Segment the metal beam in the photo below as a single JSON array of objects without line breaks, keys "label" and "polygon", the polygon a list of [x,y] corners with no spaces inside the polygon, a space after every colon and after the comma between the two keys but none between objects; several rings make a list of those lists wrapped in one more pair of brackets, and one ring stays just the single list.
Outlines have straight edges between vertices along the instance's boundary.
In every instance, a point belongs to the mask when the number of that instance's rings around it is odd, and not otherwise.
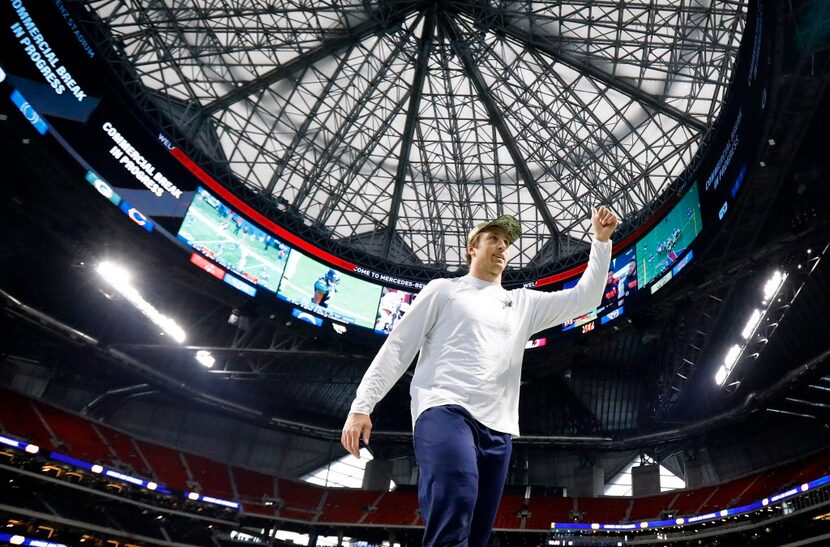
[{"label": "metal beam", "polygon": [[298,56],[286,63],[278,66],[254,80],[248,82],[206,105],[202,109],[203,116],[207,118],[216,112],[269,87],[275,83],[313,65],[319,61],[359,42],[371,35],[382,33],[404,21],[407,14],[403,13],[387,21],[370,20],[360,24],[355,27],[343,37],[323,42],[318,47]]},{"label": "metal beam", "polygon": [[409,166],[409,159],[422,95],[423,85],[426,78],[428,64],[431,51],[436,18],[436,10],[434,6],[426,13],[418,54],[417,62],[411,86],[411,92],[399,156],[386,232],[384,238],[382,256],[388,259],[396,224],[398,219],[406,173]]},{"label": "metal beam", "polygon": [[561,47],[542,32],[534,32],[533,28],[527,30],[508,23],[509,19],[502,10],[477,6],[469,15],[478,21],[486,21],[489,31],[504,35],[519,42],[529,49],[539,50],[556,61],[632,98],[643,106],[667,116],[684,125],[705,134],[708,128],[707,124],[680,110],[667,104],[655,96],[646,93],[638,87],[596,68],[586,61],[564,52]]},{"label": "metal beam", "polygon": [[[303,203],[315,189],[321,176],[324,176],[330,163],[339,161],[338,146],[348,143],[348,134],[358,128],[363,129],[370,118],[357,116],[367,105],[371,96],[375,93],[408,41],[409,36],[417,26],[419,19],[415,20],[397,43],[394,52],[387,56],[359,97],[355,99],[347,114],[343,115],[336,128],[327,125],[327,129],[332,135],[319,154],[311,172],[303,174],[303,181],[292,202],[293,208],[300,209]],[[410,94],[409,90],[396,104],[395,108],[389,113],[381,126],[376,129],[374,135],[365,145],[358,156],[364,161],[368,158],[367,153],[381,135],[385,133],[394,118],[406,103]],[[348,189],[348,179],[340,180],[322,209],[326,210],[339,201]],[[360,171],[350,166],[348,171],[354,173]],[[336,200],[331,199],[335,193],[339,194]]]},{"label": "metal beam", "polygon": [[179,378],[175,378],[156,368],[112,347],[108,347],[101,341],[41,311],[27,305],[0,289],[0,305],[5,312],[49,333],[55,338],[63,340],[78,347],[90,350],[97,356],[116,366],[127,374],[139,376],[149,384],[167,392],[189,398],[203,405],[232,413],[247,419],[259,420],[264,418],[263,411],[208,393],[190,385]]},{"label": "metal beam", "polygon": [[455,53],[461,61],[464,67],[466,76],[470,79],[478,95],[488,114],[491,123],[497,130],[504,144],[508,151],[520,177],[531,196],[543,222],[548,228],[552,236],[556,238],[560,235],[555,222],[543,198],[529,169],[516,144],[515,139],[509,130],[501,113],[497,107],[495,101],[486,85],[476,64],[466,46],[461,44],[458,30],[445,12],[439,20],[440,26],[449,39]]},{"label": "metal beam", "polygon": [[235,356],[265,356],[322,357],[334,359],[371,359],[372,355],[367,353],[349,353],[338,350],[305,350],[297,348],[255,347],[212,346],[192,345],[185,346],[170,344],[124,343],[122,344],[114,344],[110,347],[119,350],[137,352],[194,353],[198,351],[206,351],[216,355]]},{"label": "metal beam", "polygon": [[[308,130],[311,124],[316,118],[317,114],[327,98],[338,77],[346,65],[352,48],[350,46],[347,52],[343,55],[335,71],[326,83],[322,91],[317,98],[309,113],[293,137],[292,141],[283,153],[281,159],[277,164],[276,168],[263,192],[266,195],[271,195],[277,183],[281,178],[286,168],[294,153],[302,141],[308,137]],[[279,122],[279,118],[275,118],[274,127]]]}]

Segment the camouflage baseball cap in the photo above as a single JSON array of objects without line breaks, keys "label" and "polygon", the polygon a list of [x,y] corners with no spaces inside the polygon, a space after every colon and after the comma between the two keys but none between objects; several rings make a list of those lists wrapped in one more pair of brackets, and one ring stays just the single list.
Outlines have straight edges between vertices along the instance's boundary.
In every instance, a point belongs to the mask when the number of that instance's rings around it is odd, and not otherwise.
[{"label": "camouflage baseball cap", "polygon": [[469,233],[467,240],[468,247],[478,234],[487,228],[496,227],[500,228],[506,232],[510,244],[520,237],[521,231],[519,222],[512,215],[503,215],[494,220],[480,223]]}]

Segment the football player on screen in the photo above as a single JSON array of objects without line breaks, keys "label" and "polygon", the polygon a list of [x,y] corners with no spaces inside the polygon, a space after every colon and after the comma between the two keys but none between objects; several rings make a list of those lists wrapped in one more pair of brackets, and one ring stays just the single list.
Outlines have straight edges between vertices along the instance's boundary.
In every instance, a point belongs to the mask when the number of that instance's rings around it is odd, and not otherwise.
[{"label": "football player on screen", "polygon": [[378,311],[375,329],[387,333],[391,332],[398,320],[400,320],[409,308],[411,296],[404,292],[390,289],[381,299]]},{"label": "football player on screen", "polygon": [[621,297],[620,290],[620,279],[614,275],[613,270],[609,270],[607,276],[606,284],[600,306],[603,309],[609,306],[615,305]]},{"label": "football player on screen", "polygon": [[629,262],[625,274],[621,277],[622,297],[627,296],[637,289],[637,274],[636,261],[633,257]]},{"label": "football player on screen", "polygon": [[340,281],[340,277],[338,272],[330,268],[326,273],[326,274],[318,278],[314,285],[314,290],[312,298],[312,302],[322,307],[328,307],[328,302],[333,293],[337,292],[337,287]]}]

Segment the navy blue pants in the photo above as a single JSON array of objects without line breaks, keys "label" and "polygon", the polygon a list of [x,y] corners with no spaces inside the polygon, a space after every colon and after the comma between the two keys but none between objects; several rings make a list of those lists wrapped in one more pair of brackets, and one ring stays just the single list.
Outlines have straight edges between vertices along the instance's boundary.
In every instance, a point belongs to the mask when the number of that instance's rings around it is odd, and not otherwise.
[{"label": "navy blue pants", "polygon": [[510,459],[512,444],[510,434],[497,432],[479,423],[464,409],[454,404],[427,409],[418,417],[414,431],[414,448],[419,471],[418,495],[421,513],[425,523],[423,545],[427,547],[440,546],[485,547],[490,535],[502,494]]}]

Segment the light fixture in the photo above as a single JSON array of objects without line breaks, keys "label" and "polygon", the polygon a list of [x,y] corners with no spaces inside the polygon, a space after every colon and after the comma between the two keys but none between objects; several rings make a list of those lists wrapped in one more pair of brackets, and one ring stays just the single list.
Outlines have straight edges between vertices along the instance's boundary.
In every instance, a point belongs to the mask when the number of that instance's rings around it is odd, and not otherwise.
[{"label": "light fixture", "polygon": [[755,309],[748,320],[741,334],[744,339],[748,340],[752,336],[761,320],[763,316],[762,311]]},{"label": "light fixture", "polygon": [[765,301],[770,301],[777,293],[780,289],[787,276],[778,270],[776,270],[764,285],[763,292]]},{"label": "light fixture", "polygon": [[186,332],[173,319],[161,313],[141,296],[139,292],[132,284],[132,275],[127,269],[120,265],[110,261],[102,261],[96,267],[96,272],[112,287],[143,314],[177,342],[182,344],[186,338]]},{"label": "light fixture", "polygon": [[215,359],[209,351],[204,350],[200,350],[196,352],[195,358],[198,362],[207,368],[211,368],[215,363]]},{"label": "light fixture", "polygon": [[742,349],[738,344],[734,344],[728,351],[724,359],[724,366],[726,367],[727,371],[731,371],[740,356]]},{"label": "light fixture", "polygon": [[103,261],[98,264],[95,269],[98,274],[114,288],[120,293],[132,289],[131,283],[132,279],[132,275],[127,269],[120,265],[110,261]]}]

